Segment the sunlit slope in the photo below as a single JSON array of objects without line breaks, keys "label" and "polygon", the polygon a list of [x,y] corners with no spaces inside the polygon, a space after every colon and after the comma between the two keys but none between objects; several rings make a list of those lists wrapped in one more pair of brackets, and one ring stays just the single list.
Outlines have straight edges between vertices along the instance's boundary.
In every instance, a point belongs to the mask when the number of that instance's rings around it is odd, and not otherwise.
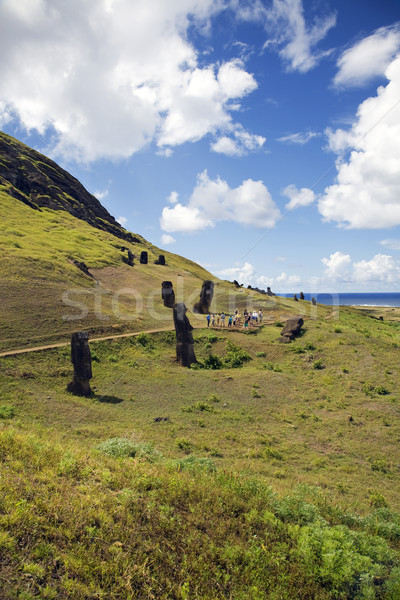
[{"label": "sunlit slope", "polygon": [[[92,336],[153,328],[162,328],[172,323],[171,309],[164,308],[161,297],[161,284],[165,279],[173,282],[177,301],[185,301],[189,310],[198,298],[203,280],[208,279],[215,281],[215,292],[212,310],[231,312],[236,308],[263,308],[267,317],[274,319],[300,310],[299,304],[286,299],[269,298],[250,290],[237,289],[230,283],[219,280],[197,264],[180,256],[160,250],[135,233],[139,243],[127,243],[104,231],[97,229],[64,211],[44,208],[39,212],[11,197],[0,188],[0,218],[2,226],[0,233],[0,279],[2,295],[2,317],[0,325],[0,349],[11,349],[65,340],[75,329],[86,328]],[[124,246],[135,255],[134,266],[130,267],[122,261],[128,252],[120,249]],[[93,274],[93,278],[78,269],[73,261],[84,262]],[[148,265],[140,265],[139,257],[142,250],[148,251]],[[160,253],[165,255],[167,265],[163,266],[154,264]],[[191,315],[192,322],[203,322],[205,318]]]}]

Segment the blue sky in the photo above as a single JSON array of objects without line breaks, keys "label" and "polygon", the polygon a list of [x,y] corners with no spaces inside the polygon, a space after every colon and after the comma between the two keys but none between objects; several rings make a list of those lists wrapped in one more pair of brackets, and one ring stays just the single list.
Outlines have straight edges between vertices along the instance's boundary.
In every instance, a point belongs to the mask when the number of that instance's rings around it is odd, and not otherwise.
[{"label": "blue sky", "polygon": [[0,129],[50,156],[77,177],[129,231],[138,232],[158,246],[195,260],[220,277],[282,292],[397,291],[400,278],[400,8],[398,0],[93,0],[0,0]]}]

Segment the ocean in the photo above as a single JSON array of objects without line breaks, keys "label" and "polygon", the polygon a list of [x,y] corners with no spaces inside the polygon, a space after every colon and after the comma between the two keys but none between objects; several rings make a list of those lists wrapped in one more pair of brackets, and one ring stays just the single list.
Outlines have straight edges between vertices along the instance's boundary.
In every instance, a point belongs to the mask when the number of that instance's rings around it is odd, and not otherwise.
[{"label": "ocean", "polygon": [[[395,292],[391,293],[324,293],[315,294],[308,293],[304,293],[305,300],[310,300],[313,296],[316,300],[318,304],[346,306],[350,305],[357,306],[363,306],[400,307],[400,293]],[[293,297],[294,294],[277,294],[287,297]],[[299,298],[299,293],[297,293],[297,297]]]}]

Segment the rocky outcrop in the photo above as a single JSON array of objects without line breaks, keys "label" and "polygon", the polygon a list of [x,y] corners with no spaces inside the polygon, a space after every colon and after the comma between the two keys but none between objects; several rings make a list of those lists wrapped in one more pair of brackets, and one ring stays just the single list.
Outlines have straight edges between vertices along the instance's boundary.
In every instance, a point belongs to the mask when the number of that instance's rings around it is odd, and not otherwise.
[{"label": "rocky outcrop", "polygon": [[141,241],[123,228],[109,213],[93,195],[88,192],[78,180],[50,159],[8,135],[0,131],[0,185],[6,186],[4,191],[33,209],[39,210],[42,206],[55,210],[63,210],[97,228],[108,232],[131,243],[141,243]]}]

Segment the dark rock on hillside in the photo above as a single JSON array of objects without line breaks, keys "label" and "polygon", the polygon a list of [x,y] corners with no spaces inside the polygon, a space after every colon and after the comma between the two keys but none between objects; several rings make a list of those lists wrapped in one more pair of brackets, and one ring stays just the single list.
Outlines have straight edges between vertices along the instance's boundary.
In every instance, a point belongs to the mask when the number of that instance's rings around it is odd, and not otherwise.
[{"label": "dark rock on hillside", "polygon": [[88,267],[87,266],[84,262],[76,261],[78,260],[73,260],[73,264],[80,270],[87,275],[93,278],[93,276],[90,272]]},{"label": "dark rock on hillside", "polygon": [[108,232],[131,243],[141,242],[125,230],[109,213],[94,196],[87,191],[79,181],[50,159],[8,135],[0,131],[0,184],[9,195],[21,201],[28,206],[39,211],[42,206],[55,210],[63,210],[97,228]]},{"label": "dark rock on hillside", "polygon": [[296,317],[295,318],[289,319],[286,323],[281,333],[282,338],[279,340],[283,343],[288,343],[297,336],[300,335],[301,329],[304,322],[302,317]]}]

